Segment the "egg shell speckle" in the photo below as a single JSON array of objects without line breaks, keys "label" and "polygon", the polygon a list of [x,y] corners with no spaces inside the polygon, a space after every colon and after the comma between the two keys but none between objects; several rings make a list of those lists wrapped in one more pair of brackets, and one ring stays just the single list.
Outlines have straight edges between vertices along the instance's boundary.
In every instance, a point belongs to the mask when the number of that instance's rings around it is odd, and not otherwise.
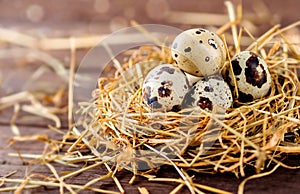
[{"label": "egg shell speckle", "polygon": [[221,75],[214,75],[212,76],[206,77],[194,84],[192,88],[190,90],[186,95],[183,101],[182,106],[184,108],[188,108],[195,107],[199,106],[202,109],[210,110],[210,111],[217,105],[224,108],[228,108],[231,106],[233,99],[232,94],[230,88],[226,82],[223,79]]},{"label": "egg shell speckle", "polygon": [[174,40],[172,46],[172,58],[174,59],[175,65],[184,71],[192,75],[197,76],[207,76],[212,75],[216,73],[220,70],[224,63],[226,59],[226,53],[224,45],[222,40],[214,33],[204,29],[191,29],[183,32],[178,35]]},{"label": "egg shell speckle", "polygon": [[[239,101],[244,102],[248,102],[263,97],[267,95],[270,89],[272,80],[271,75],[268,69],[268,66],[264,60],[256,54],[252,52],[248,51],[242,51],[233,57],[231,61],[232,67],[236,81],[239,93]],[[234,85],[233,75],[227,70],[225,77],[233,88]]]},{"label": "egg shell speckle", "polygon": [[142,88],[144,102],[150,109],[152,111],[171,111],[176,112],[181,110],[181,104],[183,99],[189,88],[189,85],[185,75],[180,69],[176,67],[171,64],[163,64],[156,67],[149,72],[146,77],[143,84],[143,90]]}]

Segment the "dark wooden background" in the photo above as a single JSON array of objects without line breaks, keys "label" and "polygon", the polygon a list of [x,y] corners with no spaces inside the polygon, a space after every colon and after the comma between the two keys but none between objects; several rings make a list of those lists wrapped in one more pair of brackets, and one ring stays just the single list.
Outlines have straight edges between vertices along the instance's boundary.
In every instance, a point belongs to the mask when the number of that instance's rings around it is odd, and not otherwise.
[{"label": "dark wooden background", "polygon": [[[107,34],[113,31],[130,25],[129,20],[135,20],[141,24],[146,23],[166,24],[185,29],[192,27],[192,25],[166,21],[166,16],[169,11],[203,12],[227,14],[223,0],[206,1],[202,0],[190,0],[186,1],[176,0],[145,0],[141,1],[127,0],[75,0],[55,0],[49,1],[27,0],[20,1],[0,0],[0,27],[18,31],[36,37],[62,37]],[[40,174],[49,175],[50,171],[47,167],[30,163],[28,159],[21,160],[20,158],[9,156],[8,153],[24,153],[41,154],[44,143],[36,141],[18,142],[7,148],[9,141],[13,136],[10,126],[10,121],[13,114],[13,107],[0,112],[0,177],[14,171],[18,171],[10,178],[25,178],[31,174]],[[25,90],[45,90],[50,93],[65,84],[53,74],[43,77],[43,81],[54,82],[50,88],[44,88],[28,81],[32,73],[40,66],[39,62],[34,60],[30,61],[24,56],[16,58],[12,57],[0,57],[0,71],[2,79],[0,87],[0,97]],[[290,170],[279,168],[275,173],[269,176],[249,181],[245,188],[245,193],[298,193],[300,188],[300,170]],[[285,26],[300,19],[299,9],[300,3],[296,0],[274,0],[270,1],[264,0],[271,13],[275,23],[279,23]],[[59,134],[48,129],[48,125],[53,123],[49,120],[21,112],[16,122],[22,135],[44,134],[57,139],[61,139]],[[149,182],[144,178],[138,177],[134,185],[129,185],[128,182],[132,175],[129,171],[122,171],[117,175],[127,193],[138,193],[137,187],[145,187],[152,193],[169,193],[177,184],[168,184],[153,182]],[[235,193],[239,184],[243,179],[238,179],[232,174],[195,174],[195,181],[201,184],[212,186]],[[104,167],[99,167],[73,178],[67,181],[80,184],[107,173]],[[49,53],[63,61],[67,66],[70,60],[69,51],[49,51]],[[58,193],[59,189],[50,187],[43,187],[26,191],[26,193]],[[163,167],[159,172],[160,177],[179,177],[171,167]],[[244,14],[255,12],[254,1],[246,0],[243,2]],[[112,180],[108,179],[98,184],[100,188],[117,190]],[[293,165],[300,165],[300,157],[287,155],[287,163]],[[82,49],[77,52],[77,66],[89,49]],[[71,171],[75,169],[61,165],[53,164],[58,171]],[[62,130],[67,131],[67,115],[62,113]],[[260,26],[261,32],[270,27],[271,23]],[[10,46],[1,43],[1,50]],[[3,184],[0,188],[11,186],[11,184]],[[189,192],[186,188],[181,192]],[[234,0],[235,5],[240,1]]]}]

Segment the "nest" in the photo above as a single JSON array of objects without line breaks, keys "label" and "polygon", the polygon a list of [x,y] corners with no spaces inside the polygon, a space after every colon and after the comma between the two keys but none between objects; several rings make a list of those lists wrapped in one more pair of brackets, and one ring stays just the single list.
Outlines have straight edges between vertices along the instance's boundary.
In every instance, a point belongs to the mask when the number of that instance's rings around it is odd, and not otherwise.
[{"label": "nest", "polygon": [[[98,81],[98,87],[93,93],[93,103],[81,110],[85,117],[82,125],[84,129],[81,133],[85,143],[97,157],[114,164],[119,168],[126,168],[137,174],[146,174],[157,169],[162,165],[172,165],[180,172],[179,168],[201,172],[234,172],[239,175],[245,176],[244,166],[254,167],[258,173],[270,164],[284,165],[281,160],[285,154],[299,153],[299,123],[299,111],[300,105],[299,88],[299,81],[297,75],[299,68],[299,54],[296,46],[285,37],[284,32],[295,26],[293,25],[281,30],[277,25],[245,48],[239,45],[245,45],[242,41],[241,36],[246,30],[239,26],[233,25],[232,28],[236,30],[240,29],[240,34],[233,35],[237,41],[232,45],[228,45],[227,50],[228,57],[223,69],[231,68],[230,58],[242,49],[249,50],[260,54],[267,63],[272,77],[272,86],[268,95],[260,99],[247,103],[242,103],[235,99],[233,107],[225,111],[214,109],[211,113],[198,108],[190,109],[184,109],[178,112],[152,112],[143,104],[142,87],[143,79],[152,68],[163,63],[173,63],[169,48],[156,46],[147,46],[134,50],[130,58],[119,68],[114,73],[114,78],[101,77]],[[226,44],[226,36],[222,36],[224,40]]]}]

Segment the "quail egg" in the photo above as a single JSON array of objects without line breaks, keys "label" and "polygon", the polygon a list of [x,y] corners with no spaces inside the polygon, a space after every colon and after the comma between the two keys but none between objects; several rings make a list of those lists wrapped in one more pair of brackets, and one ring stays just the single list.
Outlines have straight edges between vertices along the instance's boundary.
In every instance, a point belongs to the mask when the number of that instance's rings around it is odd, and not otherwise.
[{"label": "quail egg", "polygon": [[263,97],[268,94],[271,86],[271,76],[266,63],[263,59],[256,54],[252,52],[248,51],[242,51],[234,56],[231,61],[233,71],[234,75],[232,75],[228,69],[225,76],[228,81],[233,88],[234,84],[233,76],[235,76],[236,81],[239,94],[239,101],[244,102],[248,102]]},{"label": "quail egg", "polygon": [[232,103],[233,99],[231,91],[229,86],[223,79],[221,75],[213,75],[211,76],[205,77],[203,78],[192,86],[192,87],[186,95],[183,101],[182,106],[184,108],[199,107],[202,109],[210,111],[213,110],[214,106],[219,106],[226,109],[230,107]]},{"label": "quail egg", "polygon": [[192,75],[197,76],[207,76],[212,75],[216,73],[220,70],[224,63],[226,59],[226,53],[224,45],[221,39],[214,33],[204,29],[191,29],[183,32],[178,35],[174,40],[172,44],[172,57],[175,63],[174,65],[177,66],[184,71]]},{"label": "quail egg", "polygon": [[176,67],[171,64],[163,64],[156,67],[149,72],[146,77],[144,81],[142,90],[144,103],[149,107],[151,111],[171,111],[176,112],[181,110],[181,104],[184,97],[187,92],[189,87],[187,79],[185,75],[182,70]]}]

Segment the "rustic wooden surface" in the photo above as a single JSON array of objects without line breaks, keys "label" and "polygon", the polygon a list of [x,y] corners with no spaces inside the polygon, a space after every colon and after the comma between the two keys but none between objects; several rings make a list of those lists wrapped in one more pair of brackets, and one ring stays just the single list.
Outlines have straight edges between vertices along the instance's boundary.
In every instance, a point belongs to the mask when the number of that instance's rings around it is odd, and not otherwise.
[{"label": "rustic wooden surface", "polygon": [[[109,33],[113,30],[128,25],[128,20],[134,19],[141,23],[153,23],[166,24],[162,18],[149,15],[144,9],[149,1],[110,1],[109,6],[105,8],[107,1],[103,0],[97,1],[100,5],[95,6],[95,1],[86,1],[82,0],[74,1],[59,1],[59,0],[44,2],[31,0],[21,1],[0,0],[0,21],[1,27],[12,29],[35,36],[58,37],[62,36]],[[30,174],[38,174],[51,175],[50,171],[47,167],[30,163],[27,159],[22,160],[18,157],[9,156],[8,153],[25,153],[40,154],[43,150],[43,142],[34,141],[18,142],[8,147],[10,140],[13,136],[10,126],[10,120],[13,112],[11,108],[0,112],[0,177],[8,174],[13,171],[18,171],[9,178],[25,178]],[[245,193],[298,193],[300,188],[300,170],[291,170],[280,168],[270,176],[249,181],[245,187]],[[1,59],[0,69],[4,82],[0,88],[0,97],[15,92],[21,91],[31,72],[39,66],[36,61],[25,65],[20,65],[22,59],[13,59]],[[61,140],[60,134],[48,129],[48,125],[54,123],[46,119],[22,113],[16,123],[20,129],[21,135],[43,134]],[[160,7],[164,12],[164,9],[201,12],[226,13],[222,0],[210,1],[200,1],[194,0],[188,1],[170,0],[167,7]],[[152,193],[167,193],[177,186],[176,184],[167,184],[148,181],[140,176],[132,186],[128,184],[132,174],[124,169],[117,175],[127,193],[138,193],[138,187],[145,187]],[[234,174],[204,174],[190,173],[195,175],[195,182],[236,193],[239,184],[244,178],[237,179]],[[300,19],[298,9],[300,3],[296,0],[274,1],[265,1],[271,11],[283,26]],[[101,166],[67,180],[73,183],[81,184],[107,173],[105,167]],[[32,4],[42,6],[43,12],[41,18],[33,19],[27,12]],[[42,187],[29,190],[25,193],[58,193],[59,189],[51,187]],[[171,167],[162,167],[158,174],[159,177],[179,177]],[[96,184],[100,188],[118,191],[111,178]],[[295,166],[300,164],[300,156],[286,156],[287,163]],[[62,60],[68,61],[69,52],[49,52]],[[74,168],[57,164],[53,164],[58,171],[74,171]],[[64,84],[53,75],[46,79],[53,80],[54,88]],[[67,114],[61,114],[63,132],[67,130]],[[82,57],[86,54],[88,50],[82,50],[77,53],[77,64],[79,64]],[[244,4],[244,9],[252,11],[251,2],[246,0]],[[191,27],[189,25],[171,24],[178,27],[185,28]],[[7,187],[13,185],[5,183],[1,187]],[[164,0],[155,0],[154,2],[164,3]],[[181,192],[189,193],[185,187]],[[92,193],[85,191],[81,193]]]}]

